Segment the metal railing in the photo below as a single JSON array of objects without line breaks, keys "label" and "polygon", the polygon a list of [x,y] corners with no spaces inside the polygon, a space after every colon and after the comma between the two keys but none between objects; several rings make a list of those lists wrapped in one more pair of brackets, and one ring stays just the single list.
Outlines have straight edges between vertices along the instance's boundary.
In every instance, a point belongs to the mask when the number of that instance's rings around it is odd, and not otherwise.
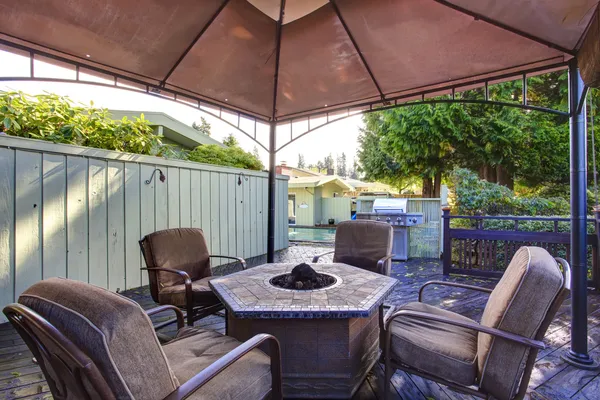
[{"label": "metal railing", "polygon": [[[454,274],[460,274],[485,277],[500,277],[517,250],[522,246],[538,246],[544,248],[554,256],[570,259],[570,231],[559,231],[559,224],[569,222],[570,218],[552,217],[488,216],[474,216],[450,215],[449,207],[443,207],[442,211],[443,231],[443,275]],[[598,223],[600,219],[600,210],[595,210],[595,217],[587,220],[588,224],[593,224],[595,233],[588,233],[586,239],[588,250],[588,272],[589,285],[595,288],[600,287],[599,260],[599,251],[600,233],[598,229]],[[520,230],[520,224],[533,221],[546,223],[545,231],[528,231]],[[512,229],[486,229],[486,222],[491,220],[512,221]],[[460,227],[451,227],[451,220],[458,220],[469,221]]]}]

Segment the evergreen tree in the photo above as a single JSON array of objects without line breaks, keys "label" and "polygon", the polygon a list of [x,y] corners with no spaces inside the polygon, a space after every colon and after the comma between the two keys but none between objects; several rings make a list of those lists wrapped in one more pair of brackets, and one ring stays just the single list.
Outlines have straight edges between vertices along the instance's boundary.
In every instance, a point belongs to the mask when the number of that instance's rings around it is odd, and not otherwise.
[{"label": "evergreen tree", "polygon": [[348,173],[349,178],[352,179],[358,179],[358,175],[359,165],[357,160],[355,156],[352,166],[349,170]]},{"label": "evergreen tree", "polygon": [[303,154],[298,154],[298,160],[297,167],[303,169],[305,168],[305,160]]},{"label": "evergreen tree", "polygon": [[192,128],[208,136],[212,135],[211,134],[211,125],[206,121],[204,117],[201,117],[201,121],[199,125],[195,122],[192,123]]},{"label": "evergreen tree", "polygon": [[239,143],[232,133],[231,133],[223,139],[223,144],[228,147],[234,147],[239,146]]},{"label": "evergreen tree", "polygon": [[260,155],[258,147],[255,145],[253,148],[252,154],[256,159],[260,159]]},{"label": "evergreen tree", "polygon": [[337,156],[337,175],[344,177],[347,177],[348,175],[347,165],[347,161],[345,153],[342,153],[341,156]]},{"label": "evergreen tree", "polygon": [[334,160],[331,153],[324,159],[323,164],[323,166],[326,171],[327,176],[328,175],[334,175],[335,171],[334,164]]}]

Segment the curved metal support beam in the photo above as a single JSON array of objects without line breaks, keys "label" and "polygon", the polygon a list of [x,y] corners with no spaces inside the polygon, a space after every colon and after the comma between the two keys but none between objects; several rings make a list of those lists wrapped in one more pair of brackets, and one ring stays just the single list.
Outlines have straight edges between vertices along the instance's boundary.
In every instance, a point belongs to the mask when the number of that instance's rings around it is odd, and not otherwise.
[{"label": "curved metal support beam", "polygon": [[159,81],[152,78],[145,77],[146,81],[117,72],[120,69],[100,64],[101,67],[84,63],[50,53],[46,51],[36,49],[10,42],[0,38],[0,44],[19,51],[28,53],[30,61],[30,76],[18,77],[18,79],[25,80],[41,79],[35,77],[34,70],[34,56],[39,56],[60,62],[65,65],[71,66],[76,72],[77,79],[65,80],[70,83],[79,83],[79,72],[81,68],[112,78],[116,85],[119,80],[124,84],[137,85],[141,87],[145,87],[147,92],[151,89],[155,91],[164,91],[175,96],[182,96],[192,100],[207,104],[218,109],[224,109],[235,114],[239,114],[251,119],[255,119],[267,122],[271,120],[271,116],[261,115],[239,107],[232,107],[217,100],[209,97],[187,92],[175,86],[175,88],[162,88]]},{"label": "curved metal support beam", "polygon": [[[472,89],[478,86],[484,87],[486,83],[493,84],[505,81],[521,79],[525,79],[529,76],[535,74],[541,74],[561,69],[566,71],[567,65],[563,60],[555,63],[521,70],[517,72],[501,73],[493,77],[487,76],[467,82],[457,83],[451,83],[439,82],[433,85],[436,87],[427,89],[426,87],[414,88],[413,92],[407,94],[391,95],[387,95],[385,102],[387,102],[386,106],[390,104],[396,104],[420,97],[423,100],[430,95],[436,96],[437,93],[453,93],[460,92]],[[278,123],[287,122],[321,115],[347,112],[347,110],[360,110],[372,109],[374,106],[382,104],[382,100],[373,101],[366,99],[364,102],[360,101],[349,104],[344,103],[333,105],[329,105],[326,110],[322,108],[309,109],[304,111],[285,115],[278,117]],[[539,60],[549,62],[557,58],[556,56],[546,60]]]},{"label": "curved metal support beam", "polygon": [[[473,104],[477,104],[489,106],[501,106],[548,113],[565,117],[569,117],[570,113],[558,110],[518,103],[513,103],[485,100],[450,99],[434,99],[432,100],[422,100],[398,104],[372,109],[364,110],[363,112],[351,114],[349,113],[345,116],[329,121],[316,127],[304,132],[278,148],[275,150],[278,152],[287,146],[306,135],[320,128],[335,122],[346,119],[352,116],[403,107],[418,105],[452,103]],[[298,118],[298,120],[304,120],[308,118]],[[295,120],[290,120],[291,125]],[[310,116],[308,119],[310,124]]]},{"label": "curved metal support beam", "polygon": [[[268,148],[256,139],[256,118],[251,118],[255,123],[255,131],[253,136],[234,124],[224,119],[218,114],[202,108],[200,101],[196,106],[186,101],[181,101],[177,99],[177,95],[173,98],[160,95],[152,92],[148,86],[146,86],[146,91],[124,86],[120,86],[115,82],[110,84],[98,82],[77,80],[52,78],[9,77],[0,77],[0,82],[41,82],[58,83],[81,84],[103,87],[128,91],[140,94],[144,94],[186,106],[197,110],[207,114],[229,125],[249,138],[263,149],[268,152]],[[238,115],[238,124],[242,115],[248,118],[245,114],[234,112],[230,110],[226,110],[227,112]],[[224,109],[219,108],[220,112]]]}]

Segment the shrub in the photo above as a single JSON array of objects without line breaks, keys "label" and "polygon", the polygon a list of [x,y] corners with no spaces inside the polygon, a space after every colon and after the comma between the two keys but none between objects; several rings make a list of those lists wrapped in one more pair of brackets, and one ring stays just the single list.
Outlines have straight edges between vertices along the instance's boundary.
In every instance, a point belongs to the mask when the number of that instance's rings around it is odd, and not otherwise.
[{"label": "shrub", "polygon": [[241,168],[255,170],[260,170],[264,169],[262,162],[257,157],[250,153],[245,151],[236,145],[234,146],[224,148],[217,145],[212,144],[199,146],[188,153],[188,159],[191,161],[211,164]]},{"label": "shrub", "polygon": [[34,96],[27,95],[21,92],[6,92],[0,94],[0,118],[3,130],[6,134],[20,137],[38,139],[61,143],[141,154],[155,154],[161,151],[162,144],[159,136],[154,133],[148,122],[142,117],[131,120],[125,117],[120,121],[115,121],[110,118],[107,109],[82,106],[77,106],[68,98],[52,94],[46,94]]},{"label": "shrub", "polygon": [[[227,138],[228,147],[224,148],[217,145],[201,145],[191,151],[183,150],[169,144],[163,144],[159,135],[155,134],[149,123],[142,115],[132,120],[125,117],[119,121],[112,120],[107,109],[91,106],[76,105],[66,97],[50,94],[32,96],[19,92],[0,92],[0,130],[7,135],[51,141],[55,143],[69,144],[138,154],[153,155],[165,158],[185,160],[255,170],[263,170],[264,166],[258,157],[241,149],[232,135]],[[208,131],[211,126],[204,122],[201,128]]]},{"label": "shrub", "polygon": [[505,215],[538,216],[561,215],[569,214],[569,204],[567,200],[559,197],[549,198],[516,196],[514,192],[502,185],[479,179],[475,173],[467,169],[458,168],[452,171],[450,178],[450,184],[454,197],[454,213],[462,215]]}]

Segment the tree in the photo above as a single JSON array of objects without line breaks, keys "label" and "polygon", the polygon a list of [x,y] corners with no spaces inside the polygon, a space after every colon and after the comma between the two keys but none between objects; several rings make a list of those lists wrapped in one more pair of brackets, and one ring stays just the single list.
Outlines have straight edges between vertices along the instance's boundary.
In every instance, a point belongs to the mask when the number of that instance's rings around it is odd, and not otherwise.
[{"label": "tree", "polygon": [[323,162],[319,160],[316,164],[315,166],[317,169],[320,174],[321,172],[321,170],[326,169],[326,168]]},{"label": "tree", "polygon": [[[519,186],[518,192],[526,191],[534,194],[541,189],[550,190],[553,197],[560,192],[567,196],[569,177],[569,139],[568,118],[564,116],[532,111],[524,111],[511,107],[479,105],[437,104],[433,105],[417,105],[374,113],[364,117],[366,126],[361,135],[361,147],[359,154],[362,169],[368,179],[379,179],[395,185],[402,181],[397,176],[406,178],[417,177],[423,180],[423,193],[437,195],[442,176],[455,166],[468,168],[479,173],[479,177],[493,183],[498,183],[512,189],[516,180]],[[529,78],[528,104],[558,109],[566,109],[566,73],[558,72]],[[522,82],[516,81],[489,86],[491,100],[520,103],[522,99]],[[456,94],[466,100],[483,100],[485,96],[482,88]],[[588,108],[600,106],[599,95],[594,91]],[[600,155],[597,149],[589,152],[588,170],[593,171],[592,154]],[[591,172],[588,176],[591,185],[594,176]],[[593,149],[590,133],[588,148]]]},{"label": "tree", "polygon": [[211,125],[206,121],[204,117],[201,117],[201,121],[199,125],[195,122],[192,123],[192,127],[196,130],[208,136],[211,136]]},{"label": "tree", "polygon": [[341,156],[337,156],[337,175],[344,177],[348,177],[347,162],[345,153],[342,153]]},{"label": "tree", "polygon": [[303,154],[298,154],[298,159],[297,168],[305,169],[305,160]]},{"label": "tree", "polygon": [[352,179],[358,179],[358,174],[359,166],[357,158],[355,157],[353,161],[353,164],[351,168],[348,173],[348,176]]},{"label": "tree", "polygon": [[232,133],[231,133],[223,139],[223,144],[228,147],[235,147],[239,146],[239,143]]},{"label": "tree", "polygon": [[394,158],[382,150],[380,145],[380,141],[377,133],[372,130],[366,129],[362,129],[358,139],[360,147],[358,154],[359,164],[355,159],[354,176],[355,180],[359,171],[364,174],[364,179],[368,181],[378,181],[389,184],[394,187],[400,192],[405,189],[413,183],[414,177],[407,174],[400,163],[396,162]]},{"label": "tree", "polygon": [[256,159],[260,159],[260,155],[258,147],[255,145],[253,148],[252,154]]},{"label": "tree", "polygon": [[439,104],[435,105],[419,105],[394,109],[364,115],[366,127],[361,134],[359,156],[366,175],[378,179],[385,179],[398,186],[408,184],[407,180],[416,176],[422,179],[423,197],[438,197],[440,192],[442,173],[453,167],[456,162],[455,143],[461,143],[465,135],[465,120],[469,118],[460,104]]},{"label": "tree", "polygon": [[323,163],[323,167],[326,171],[327,176],[328,175],[334,175],[335,171],[334,166],[334,160],[331,153],[324,159]]}]

